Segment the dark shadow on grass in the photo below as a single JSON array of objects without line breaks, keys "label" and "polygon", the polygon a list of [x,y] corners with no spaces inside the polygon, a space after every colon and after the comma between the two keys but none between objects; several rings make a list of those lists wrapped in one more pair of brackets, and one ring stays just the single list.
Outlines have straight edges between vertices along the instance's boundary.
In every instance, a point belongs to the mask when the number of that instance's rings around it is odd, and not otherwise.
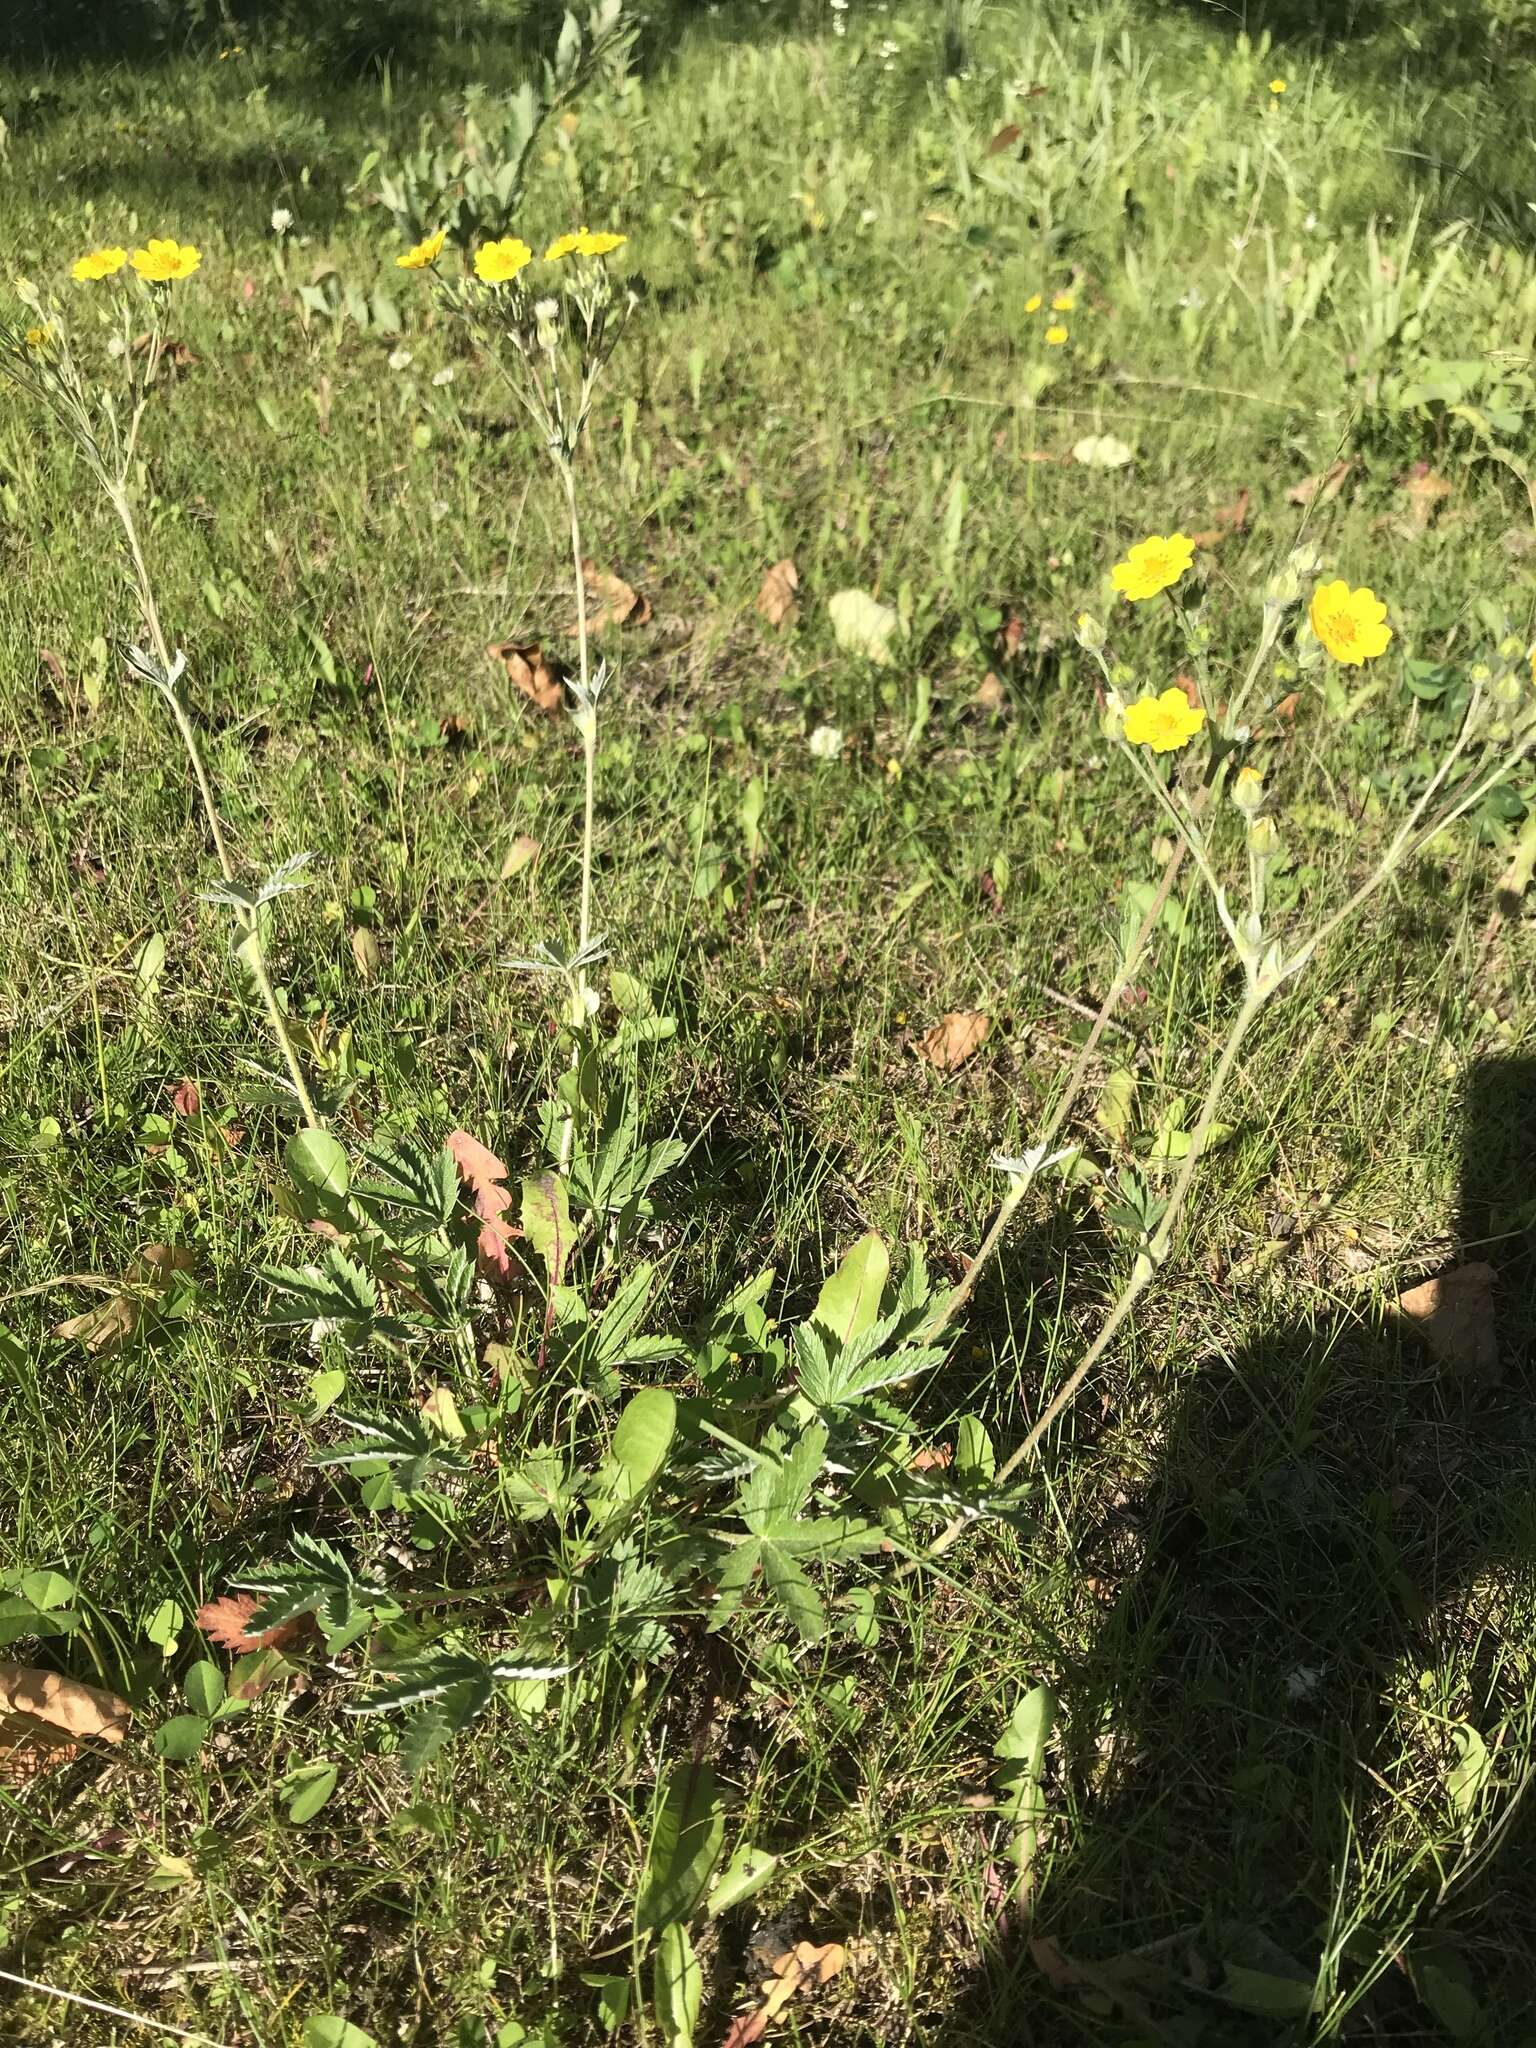
[{"label": "dark shadow on grass", "polygon": [[[1536,1325],[1536,1246],[1530,1224],[1536,1139],[1536,1060],[1485,1060],[1468,1076],[1457,1262],[1493,1265],[1497,1363],[1456,1366],[1362,1311],[1279,1328],[1234,1357],[1208,1356],[1166,1413],[1146,1395],[1156,1466],[1144,1482],[1107,1483],[1112,1502],[1079,1546],[1079,1566],[1100,1588],[1104,1621],[1090,1653],[1060,1683],[1066,1775],[1052,1786],[1052,1808],[1075,1813],[1072,1854],[1047,1864],[1032,1924],[1002,1930],[991,1969],[934,2037],[945,2048],[1031,2040],[1049,2044],[1169,2041],[1220,2048],[1292,2048],[1323,2039],[1514,2041],[1536,2015],[1536,1871],[1514,1786],[1531,1727],[1529,1634],[1536,1587],[1536,1420],[1529,1358]],[[1390,1831],[1416,1867],[1406,1887],[1351,1942],[1339,1983],[1358,1987],[1384,1953],[1392,1958],[1339,2036],[1304,2011],[1335,1910],[1361,1891],[1360,1846]],[[1479,1839],[1507,1812],[1494,1854],[1470,1868],[1455,1843],[1463,1818],[1447,1788],[1467,1742],[1464,1723],[1486,1742],[1495,1784],[1479,1817]],[[1441,2035],[1433,2022],[1456,2004],[1465,2031]]]},{"label": "dark shadow on grass", "polygon": [[1379,109],[1400,95],[1414,103],[1414,118],[1392,140],[1391,159],[1402,176],[1405,205],[1422,200],[1432,226],[1466,219],[1512,245],[1536,244],[1536,217],[1525,204],[1536,175],[1531,86],[1536,57],[1536,10],[1491,5],[1485,0],[1289,0],[1142,0],[1151,27],[1173,8],[1220,33],[1270,37],[1276,69],[1294,85],[1310,61],[1324,59],[1336,87],[1358,90],[1364,109]]}]

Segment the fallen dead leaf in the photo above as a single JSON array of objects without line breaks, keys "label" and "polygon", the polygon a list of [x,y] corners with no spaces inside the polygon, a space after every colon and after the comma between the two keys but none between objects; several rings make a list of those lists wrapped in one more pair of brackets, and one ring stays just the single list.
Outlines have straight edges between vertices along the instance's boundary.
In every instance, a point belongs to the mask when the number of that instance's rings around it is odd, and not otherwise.
[{"label": "fallen dead leaf", "polygon": [[564,696],[561,668],[547,660],[539,643],[520,645],[507,641],[489,645],[486,652],[491,659],[500,661],[517,690],[540,710],[554,714],[563,708]]},{"label": "fallen dead leaf", "polygon": [[800,609],[796,597],[799,586],[798,571],[792,558],[784,558],[771,566],[765,574],[755,602],[756,611],[773,627],[781,628],[794,624]]},{"label": "fallen dead leaf", "polygon": [[1337,497],[1354,466],[1351,460],[1339,460],[1321,475],[1303,479],[1286,493],[1288,502],[1302,506],[1325,505]]},{"label": "fallen dead leaf", "polygon": [[1453,494],[1454,487],[1448,480],[1434,472],[1427,462],[1414,463],[1401,482],[1401,487],[1409,501],[1409,516],[1405,532],[1407,537],[1418,538],[1427,532],[1444,502]]},{"label": "fallen dead leaf", "polygon": [[1205,549],[1215,548],[1228,538],[1243,532],[1246,528],[1252,493],[1245,486],[1231,503],[1216,508],[1212,516],[1214,522],[1211,527],[1192,536],[1196,546]]},{"label": "fallen dead leaf", "polygon": [[82,1745],[94,1743],[121,1744],[133,1716],[129,1704],[115,1695],[55,1672],[17,1665],[0,1665],[0,1783],[21,1784],[76,1757]]},{"label": "fallen dead leaf", "polygon": [[41,648],[38,657],[42,665],[46,668],[61,692],[70,689],[69,680],[65,666],[60,656],[53,649]]},{"label": "fallen dead leaf", "polygon": [[195,1082],[189,1078],[184,1078],[172,1093],[172,1105],[176,1114],[187,1118],[196,1114],[200,1109],[200,1093]]},{"label": "fallen dead leaf", "polygon": [[1014,146],[1021,138],[1022,130],[1018,124],[1009,123],[998,130],[989,141],[986,151],[988,157],[1000,155]]},{"label": "fallen dead leaf", "polygon": [[1497,1276],[1494,1268],[1485,1262],[1469,1262],[1410,1289],[1399,1296],[1397,1306],[1431,1352],[1441,1362],[1463,1371],[1494,1373],[1499,1365],[1499,1345],[1493,1317],[1493,1291]]},{"label": "fallen dead leaf", "polygon": [[802,1940],[771,1963],[770,1973],[761,1983],[762,2001],[754,2011],[736,2017],[724,2038],[721,2048],[748,2048],[762,2040],[768,2028],[796,1995],[822,1987],[841,1972],[848,1960],[848,1952],[841,1943],[818,1945]]},{"label": "fallen dead leaf", "polygon": [[260,1595],[237,1592],[206,1602],[197,1609],[194,1618],[197,1625],[207,1637],[221,1648],[238,1653],[282,1647],[308,1631],[311,1625],[308,1616],[286,1622],[268,1630],[252,1632],[248,1623],[266,1602]]},{"label": "fallen dead leaf", "polygon": [[992,1020],[986,1012],[951,1012],[921,1037],[917,1045],[917,1052],[937,1070],[945,1073],[955,1071],[977,1052],[989,1034]]},{"label": "fallen dead leaf", "polygon": [[[586,623],[589,636],[601,633],[611,626],[647,623],[652,615],[651,602],[620,577],[597,569],[594,559],[588,558],[582,564],[583,580],[590,595],[598,601],[596,610],[588,610]],[[579,638],[580,622],[574,618],[563,630],[566,638]]]},{"label": "fallen dead leaf", "polygon": [[1003,682],[994,671],[989,670],[978,687],[973,701],[976,708],[992,713],[1003,710],[1006,702],[1006,691]]},{"label": "fallen dead leaf", "polygon": [[946,1469],[952,1464],[954,1455],[953,1447],[946,1445],[922,1448],[910,1459],[909,1470],[915,1473]]},{"label": "fallen dead leaf", "polygon": [[504,1220],[513,1198],[505,1183],[510,1168],[465,1130],[455,1129],[444,1143],[454,1159],[461,1183],[472,1193],[476,1213],[483,1219],[476,1246],[481,1270],[489,1277],[505,1282],[513,1278],[513,1269],[505,1251],[506,1244],[521,1231]]},{"label": "fallen dead leaf", "polygon": [[177,1275],[191,1271],[197,1262],[185,1245],[146,1245],[120,1280],[108,1280],[89,1274],[71,1274],[74,1284],[91,1287],[107,1295],[97,1306],[53,1324],[53,1336],[79,1342],[95,1356],[117,1350],[139,1326],[139,1316],[145,1307],[153,1308]]},{"label": "fallen dead leaf", "polygon": [[506,880],[513,878],[523,869],[537,860],[541,851],[541,842],[529,834],[520,834],[513,840],[503,860],[499,879]]}]

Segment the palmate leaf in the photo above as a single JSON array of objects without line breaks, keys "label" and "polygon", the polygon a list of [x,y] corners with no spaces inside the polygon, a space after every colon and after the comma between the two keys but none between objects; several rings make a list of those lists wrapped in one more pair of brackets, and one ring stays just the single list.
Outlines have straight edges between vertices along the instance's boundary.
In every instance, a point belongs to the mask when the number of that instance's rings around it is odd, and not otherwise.
[{"label": "palmate leaf", "polygon": [[392,1470],[397,1486],[404,1492],[417,1491],[430,1476],[464,1473],[468,1461],[456,1444],[429,1430],[419,1413],[412,1411],[382,1418],[336,1411],[338,1425],[355,1433],[349,1441],[311,1455],[309,1463],[316,1468],[382,1465]]},{"label": "palmate leaf", "polygon": [[817,1639],[827,1628],[822,1600],[803,1570],[802,1560],[832,1561],[874,1548],[884,1539],[878,1526],[843,1514],[805,1516],[804,1511],[825,1459],[829,1435],[824,1423],[810,1423],[780,1461],[771,1438],[739,1498],[738,1509],[746,1529],[745,1537],[731,1545],[715,1575],[719,1598],[709,1625],[714,1632],[733,1616],[760,1570],[766,1593],[807,1641]]},{"label": "palmate leaf", "polygon": [[893,1340],[900,1325],[897,1316],[881,1318],[851,1340],[840,1342],[829,1328],[816,1321],[801,1325],[795,1333],[794,1352],[802,1393],[822,1410],[857,1408],[879,1389],[904,1382],[942,1362],[946,1347],[900,1346],[886,1356],[883,1347]]},{"label": "palmate leaf", "polygon": [[300,1533],[290,1538],[291,1562],[257,1571],[232,1581],[235,1587],[267,1596],[263,1604],[249,1619],[249,1631],[256,1636],[307,1614],[314,1614],[329,1638],[350,1633],[370,1615],[398,1612],[386,1588],[377,1582],[357,1579],[347,1559],[324,1540]]},{"label": "palmate leaf", "polygon": [[254,1274],[271,1288],[274,1298],[268,1309],[268,1321],[278,1325],[325,1324],[370,1326],[377,1306],[377,1287],[369,1273],[334,1246],[328,1246],[320,1263],[304,1268],[257,1266]]},{"label": "palmate leaf", "polygon": [[401,1139],[364,1148],[361,1155],[376,1177],[356,1185],[354,1197],[371,1209],[382,1206],[401,1210],[437,1229],[444,1226],[453,1218],[458,1196],[458,1177],[452,1156],[445,1148],[429,1149]]}]

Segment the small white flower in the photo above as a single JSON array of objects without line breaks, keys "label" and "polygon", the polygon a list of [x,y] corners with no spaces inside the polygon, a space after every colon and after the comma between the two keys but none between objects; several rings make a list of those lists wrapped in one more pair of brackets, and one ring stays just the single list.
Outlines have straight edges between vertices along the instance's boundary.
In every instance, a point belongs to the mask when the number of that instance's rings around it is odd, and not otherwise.
[{"label": "small white flower", "polygon": [[557,319],[559,312],[559,302],[553,298],[546,298],[536,303],[534,310],[536,320],[543,322],[552,322]]},{"label": "small white flower", "polygon": [[271,227],[274,233],[280,236],[286,232],[291,226],[293,221],[293,214],[289,209],[282,207],[275,207],[271,215]]},{"label": "small white flower", "polygon": [[817,727],[810,736],[808,744],[812,757],[823,761],[836,759],[841,755],[844,739],[842,731],[834,725],[824,724]]},{"label": "small white flower", "polygon": [[403,346],[399,346],[392,351],[387,360],[389,368],[393,371],[402,371],[411,365],[413,356],[410,350]]},{"label": "small white flower", "polygon": [[1303,223],[1304,230],[1310,233],[1316,230],[1317,224],[1317,213],[1309,211],[1305,217]]},{"label": "small white flower", "polygon": [[453,381],[454,373],[451,367],[445,366],[435,373],[431,380],[434,387],[444,387]]},{"label": "small white flower", "polygon": [[108,340],[106,345],[107,353],[114,358],[121,358],[125,352],[125,345],[121,335],[114,333]]}]

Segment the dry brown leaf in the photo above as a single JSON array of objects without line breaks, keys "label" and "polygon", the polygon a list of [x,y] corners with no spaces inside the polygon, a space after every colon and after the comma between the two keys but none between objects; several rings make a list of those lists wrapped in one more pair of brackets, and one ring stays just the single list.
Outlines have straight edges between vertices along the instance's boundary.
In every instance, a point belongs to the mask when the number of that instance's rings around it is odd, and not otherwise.
[{"label": "dry brown leaf", "polygon": [[505,880],[513,878],[523,869],[537,860],[541,851],[541,842],[529,834],[520,834],[513,840],[504,858],[500,871],[500,879]]},{"label": "dry brown leaf", "polygon": [[919,1055],[940,1072],[953,1072],[975,1054],[988,1036],[992,1021],[989,1014],[977,1012],[950,1012],[920,1038],[917,1048]]},{"label": "dry brown leaf", "polygon": [[252,1632],[247,1624],[265,1603],[261,1596],[248,1593],[226,1595],[206,1602],[197,1609],[194,1618],[197,1625],[210,1640],[224,1649],[238,1653],[281,1647],[305,1632],[310,1624],[308,1616],[287,1622],[265,1631]]},{"label": "dry brown leaf", "polygon": [[986,156],[991,157],[1004,153],[1020,140],[1022,131],[1018,124],[1009,123],[997,131],[987,145]]},{"label": "dry brown leaf", "polygon": [[1212,527],[1192,536],[1196,546],[1205,549],[1212,549],[1231,536],[1242,533],[1246,528],[1251,499],[1250,490],[1245,486],[1230,504],[1215,508]]},{"label": "dry brown leaf", "polygon": [[61,692],[69,689],[69,680],[65,666],[59,655],[51,649],[44,648],[39,650],[39,660],[48,671]]},{"label": "dry brown leaf", "polygon": [[200,1092],[194,1080],[185,1077],[172,1093],[172,1105],[176,1114],[187,1118],[196,1114],[200,1109]]},{"label": "dry brown leaf", "polygon": [[[161,343],[160,358],[162,365],[181,370],[195,366],[199,359],[185,342],[178,339],[169,339]],[[134,356],[142,358],[149,355],[153,340],[151,332],[146,331],[135,337],[131,345],[131,351]]]},{"label": "dry brown leaf", "polygon": [[915,1473],[946,1469],[952,1464],[954,1455],[953,1447],[946,1445],[922,1448],[910,1459],[909,1470]]},{"label": "dry brown leaf", "polygon": [[0,1735],[19,1735],[38,1727],[72,1743],[86,1742],[121,1743],[132,1718],[132,1708],[118,1696],[55,1672],[25,1666],[0,1664]]},{"label": "dry brown leaf", "polygon": [[773,627],[782,628],[793,624],[800,613],[796,597],[799,586],[799,575],[792,558],[784,558],[767,569],[755,602],[756,611]]},{"label": "dry brown leaf", "polygon": [[1321,475],[1304,479],[1289,490],[1286,495],[1289,502],[1302,506],[1325,505],[1337,497],[1354,465],[1351,460],[1339,460]]},{"label": "dry brown leaf", "polygon": [[1453,484],[1433,471],[1426,462],[1414,463],[1400,485],[1409,501],[1409,519],[1406,531],[1408,537],[1417,538],[1427,532],[1441,506],[1453,493]]},{"label": "dry brown leaf", "polygon": [[816,1944],[802,1940],[772,1961],[769,1974],[761,1980],[761,2002],[754,2010],[736,2017],[723,2040],[721,2048],[749,2048],[763,2039],[768,2027],[798,1993],[818,1989],[836,1977],[849,1962],[849,1952],[841,1943]]},{"label": "dry brown leaf", "polygon": [[483,1219],[476,1246],[480,1268],[488,1277],[504,1282],[511,1280],[514,1270],[506,1254],[505,1245],[521,1232],[503,1219],[512,1203],[512,1193],[504,1184],[510,1169],[469,1133],[459,1128],[450,1134],[445,1144],[453,1158],[462,1184],[471,1191],[476,1212]]},{"label": "dry brown leaf", "polygon": [[1006,703],[1006,689],[1000,677],[993,671],[989,670],[978,687],[973,702],[976,708],[991,713],[1001,712]]},{"label": "dry brown leaf", "polygon": [[1453,1269],[1399,1295],[1397,1306],[1433,1355],[1443,1363],[1461,1370],[1488,1373],[1498,1370],[1499,1346],[1493,1318],[1493,1291],[1497,1276],[1494,1268],[1485,1262],[1472,1262]]},{"label": "dry brown leaf", "polygon": [[[599,570],[593,559],[589,558],[582,563],[583,578],[589,595],[597,601],[597,608],[588,610],[586,623],[588,634],[599,634],[611,626],[646,624],[653,614],[649,600],[618,576]],[[565,638],[578,638],[580,630],[579,621],[574,618],[564,629]]]},{"label": "dry brown leaf", "polygon": [[79,1340],[93,1356],[114,1349],[131,1336],[138,1323],[138,1303],[130,1296],[117,1294],[76,1316],[65,1319],[52,1327],[52,1336],[69,1341]]},{"label": "dry brown leaf", "polygon": [[560,711],[565,703],[561,668],[547,660],[539,643],[520,645],[507,641],[488,645],[487,652],[489,658],[502,662],[516,689],[540,710],[551,713]]}]

